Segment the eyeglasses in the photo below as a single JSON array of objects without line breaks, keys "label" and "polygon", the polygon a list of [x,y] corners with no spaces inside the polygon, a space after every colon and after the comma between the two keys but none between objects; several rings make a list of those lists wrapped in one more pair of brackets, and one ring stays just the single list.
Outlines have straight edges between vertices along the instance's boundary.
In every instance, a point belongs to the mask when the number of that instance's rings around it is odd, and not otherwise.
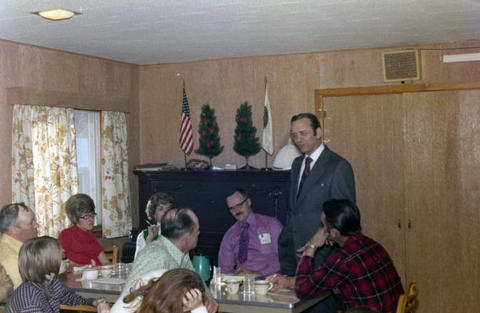
[{"label": "eyeglasses", "polygon": [[244,199],[244,200],[237,204],[232,206],[233,207],[229,207],[230,210],[232,210],[240,208],[248,199],[248,197]]},{"label": "eyeglasses", "polygon": [[88,219],[93,218],[97,215],[94,213],[92,214],[86,214],[82,216],[79,217],[82,219],[86,220]]}]

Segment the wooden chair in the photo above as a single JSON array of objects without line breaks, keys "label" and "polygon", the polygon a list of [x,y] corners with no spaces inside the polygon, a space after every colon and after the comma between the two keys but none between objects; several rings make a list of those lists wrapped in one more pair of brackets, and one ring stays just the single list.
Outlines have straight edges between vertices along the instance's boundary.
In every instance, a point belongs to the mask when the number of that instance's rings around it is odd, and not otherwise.
[{"label": "wooden chair", "polygon": [[93,312],[97,312],[97,308],[93,306],[87,305],[80,305],[72,306],[61,304],[60,305],[60,310],[63,311],[72,311]]},{"label": "wooden chair", "polygon": [[116,264],[118,261],[118,250],[119,250],[118,246],[115,245],[110,248],[108,248],[104,249],[104,252],[107,258],[111,263],[112,264]]},{"label": "wooden chair", "polygon": [[417,305],[417,292],[416,283],[412,282],[409,286],[408,290],[406,294],[401,294],[398,301],[396,313],[411,313],[415,312]]}]

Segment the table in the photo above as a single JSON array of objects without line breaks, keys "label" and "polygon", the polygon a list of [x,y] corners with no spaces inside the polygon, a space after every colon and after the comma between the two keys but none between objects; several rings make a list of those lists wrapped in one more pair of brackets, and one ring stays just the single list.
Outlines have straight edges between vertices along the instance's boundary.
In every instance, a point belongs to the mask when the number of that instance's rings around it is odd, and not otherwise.
[{"label": "table", "polygon": [[[100,297],[105,297],[107,302],[114,303],[119,297],[124,286],[124,282],[115,284],[101,282],[105,280],[100,278],[95,280],[81,280],[82,274],[80,273],[69,272],[63,279],[66,282],[67,286],[74,290],[77,294],[82,296],[86,298],[92,298],[96,299]],[[120,277],[116,275],[111,278],[116,279],[123,279],[126,277]]]},{"label": "table", "polygon": [[[286,289],[274,292],[270,292],[265,295],[245,294],[241,291],[234,295],[228,294],[225,290],[225,286],[211,285],[209,288],[210,294],[219,304],[218,312],[241,313],[299,313],[303,311],[327,297],[330,293],[328,292],[318,298],[303,300],[298,298],[294,295],[294,291],[290,289]],[[72,288],[76,293],[86,298],[94,298],[105,297],[108,302],[113,303],[118,299],[124,286],[124,283],[118,284],[113,284],[101,283],[102,279],[92,280],[81,280],[81,274],[70,272],[64,278],[68,287]],[[113,278],[126,278],[122,275],[114,275]]]},{"label": "table", "polygon": [[215,287],[213,284],[210,288],[211,295],[219,304],[218,312],[243,313],[298,313],[303,311],[315,304],[326,298],[330,293],[328,292],[321,296],[313,299],[309,299],[305,300],[299,299],[294,295],[294,291],[290,289],[286,289],[274,292],[270,292],[266,295],[244,294],[241,290],[239,293],[232,295],[227,293],[224,286],[220,287]]}]

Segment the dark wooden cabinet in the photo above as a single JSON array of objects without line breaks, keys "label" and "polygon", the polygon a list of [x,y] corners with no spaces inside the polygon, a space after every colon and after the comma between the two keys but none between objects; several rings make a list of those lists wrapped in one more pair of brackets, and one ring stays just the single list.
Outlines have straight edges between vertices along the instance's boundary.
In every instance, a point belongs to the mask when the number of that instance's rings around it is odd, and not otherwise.
[{"label": "dark wooden cabinet", "polygon": [[235,221],[228,209],[225,202],[226,196],[233,192],[236,187],[246,189],[252,201],[252,208],[255,212],[276,217],[285,225],[289,211],[289,201],[290,171],[149,171],[135,170],[134,174],[138,176],[139,182],[139,219],[141,229],[146,227],[146,215],[144,209],[149,198],[153,194],[160,191],[165,192],[173,196],[177,207],[188,207],[194,210],[200,221],[200,233],[197,252],[209,257],[213,264],[217,264],[218,249],[223,235]]}]

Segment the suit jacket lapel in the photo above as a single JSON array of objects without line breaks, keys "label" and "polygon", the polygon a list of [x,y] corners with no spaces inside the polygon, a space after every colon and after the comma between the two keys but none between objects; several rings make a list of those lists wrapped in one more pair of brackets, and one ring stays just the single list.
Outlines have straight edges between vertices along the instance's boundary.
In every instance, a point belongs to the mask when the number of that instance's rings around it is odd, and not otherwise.
[{"label": "suit jacket lapel", "polygon": [[[330,151],[326,145],[324,150],[319,157],[315,163],[301,190],[299,195],[297,201],[298,202],[302,201],[311,190],[315,186],[318,179],[323,176],[326,170],[328,169],[326,165],[330,156]],[[298,176],[297,178],[297,184],[298,182]]]},{"label": "suit jacket lapel", "polygon": [[293,204],[292,202],[293,208],[294,208],[296,204],[297,200],[298,185],[299,181],[301,166],[304,156],[300,157],[302,158],[296,159],[295,159],[292,165],[292,172],[293,174],[291,184],[293,184],[291,190],[293,195],[292,200],[293,198]]}]

